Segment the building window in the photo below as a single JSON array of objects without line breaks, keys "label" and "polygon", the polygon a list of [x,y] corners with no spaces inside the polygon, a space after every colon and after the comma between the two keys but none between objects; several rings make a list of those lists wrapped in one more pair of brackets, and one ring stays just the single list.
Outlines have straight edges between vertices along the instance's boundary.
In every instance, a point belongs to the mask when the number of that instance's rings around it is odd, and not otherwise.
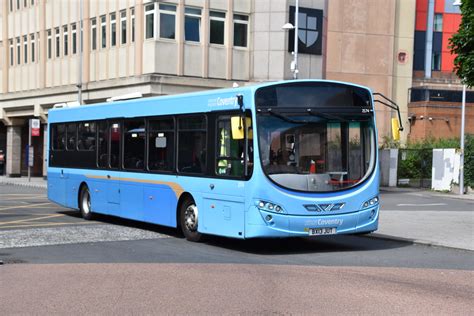
[{"label": "building window", "polygon": [[30,35],[31,49],[31,62],[34,63],[35,61],[35,35],[33,34]]},{"label": "building window", "polygon": [[56,50],[56,58],[59,58],[60,56],[60,29],[58,28],[56,28],[55,31]]},{"label": "building window", "polygon": [[185,41],[187,41],[200,42],[201,20],[201,9],[191,8],[185,8]]},{"label": "building window", "polygon": [[432,70],[435,71],[440,71],[441,69],[441,53],[439,52],[433,52],[432,55]]},{"label": "building window", "polygon": [[434,31],[437,32],[442,32],[443,26],[443,14],[438,14],[438,13],[434,15]]},{"label": "building window", "polygon": [[37,59],[38,61],[41,60],[41,56],[40,54],[41,50],[39,49],[41,46],[41,42],[39,41],[41,41],[40,37],[39,32],[36,33],[37,45],[38,49],[37,52],[37,56],[38,54]]},{"label": "building window", "polygon": [[25,0],[24,1],[23,5],[25,9],[26,7],[27,9],[27,4],[28,6],[27,2],[29,1]]},{"label": "building window", "polygon": [[150,4],[145,6],[145,39],[154,38],[154,28],[155,10],[155,6],[154,4]]},{"label": "building window", "polygon": [[52,57],[52,37],[51,30],[47,30],[47,42],[48,48],[47,46],[48,52],[47,51],[48,56],[48,59],[51,59]]},{"label": "building window", "polygon": [[17,64],[20,65],[21,61],[21,54],[20,49],[21,51],[20,42],[20,38],[18,37],[16,38],[17,48]]},{"label": "building window", "polygon": [[72,27],[72,54],[76,54],[77,52],[77,26],[76,24],[72,24],[71,29]]},{"label": "building window", "polygon": [[68,28],[67,26],[63,26],[63,30],[64,52],[64,56],[67,56],[68,54]]},{"label": "building window", "polygon": [[131,8],[131,38],[131,42],[134,42],[135,40],[135,12],[134,8]]},{"label": "building window", "polygon": [[234,21],[234,40],[233,38],[234,44],[232,45],[239,47],[247,47],[248,29],[248,21],[249,17],[245,15],[235,14],[233,15]]},{"label": "building window", "polygon": [[32,7],[35,3],[35,1],[33,0],[31,0],[31,5]]},{"label": "building window", "polygon": [[171,39],[175,39],[176,19],[176,6],[174,5],[163,4],[159,4],[160,22],[160,38]]},{"label": "building window", "polygon": [[225,30],[225,13],[221,12],[211,11],[210,14],[210,43],[213,44],[218,44],[223,45],[225,37],[224,38]]},{"label": "building window", "polygon": [[97,46],[97,22],[95,18],[91,19],[91,44],[92,50],[96,50]]},{"label": "building window", "polygon": [[9,40],[10,50],[10,66],[13,66],[14,62],[14,51],[13,40],[11,39]]},{"label": "building window", "polygon": [[9,9],[11,13],[13,10],[13,0],[10,0],[9,3]]},{"label": "building window", "polygon": [[20,0],[17,0],[17,10],[20,10]]},{"label": "building window", "polygon": [[121,43],[122,45],[127,43],[127,15],[125,10],[124,10],[120,12],[120,24],[121,32],[120,30],[121,36]]},{"label": "building window", "polygon": [[110,16],[110,29],[111,43],[111,47],[117,46],[116,45],[116,15],[115,13],[111,13]]},{"label": "building window", "polygon": [[101,48],[106,48],[106,16],[104,15],[105,16],[101,16]]},{"label": "building window", "polygon": [[28,40],[26,34],[24,37],[23,35],[23,39],[24,55],[24,64],[27,64],[28,62]]}]

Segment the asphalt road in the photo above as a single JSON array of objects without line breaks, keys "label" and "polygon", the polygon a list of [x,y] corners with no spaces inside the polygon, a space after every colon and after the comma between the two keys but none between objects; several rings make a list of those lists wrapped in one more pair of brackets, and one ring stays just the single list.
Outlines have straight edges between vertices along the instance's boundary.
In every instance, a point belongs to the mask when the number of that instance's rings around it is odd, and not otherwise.
[{"label": "asphalt road", "polygon": [[[44,190],[0,185],[0,258],[4,264],[0,268],[0,308],[5,314],[22,313],[48,314],[52,313],[69,314],[100,313],[137,314],[143,313],[166,314],[277,314],[363,313],[374,314],[398,313],[421,314],[474,314],[472,299],[474,295],[474,257],[471,251],[429,246],[360,236],[336,236],[313,239],[264,239],[244,241],[213,237],[202,243],[189,243],[172,229],[104,216],[89,222],[79,218],[77,212],[61,208],[48,202],[44,196]],[[415,196],[408,198],[402,193],[390,193],[383,197],[382,207],[396,211],[409,206],[397,205],[421,203]],[[449,207],[463,211],[466,205],[455,200]]]}]

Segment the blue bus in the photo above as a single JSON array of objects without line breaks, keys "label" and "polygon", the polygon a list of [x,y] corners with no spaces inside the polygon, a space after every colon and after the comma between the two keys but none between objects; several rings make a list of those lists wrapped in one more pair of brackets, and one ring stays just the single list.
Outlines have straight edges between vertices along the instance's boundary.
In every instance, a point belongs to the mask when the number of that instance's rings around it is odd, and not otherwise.
[{"label": "blue bus", "polygon": [[57,204],[79,210],[86,220],[98,213],[178,228],[189,241],[198,241],[206,234],[238,238],[306,236],[366,233],[377,230],[379,211],[379,172],[377,154],[377,134],[374,115],[374,97],[369,88],[347,83],[321,80],[295,80],[177,95],[146,98],[49,110],[48,198]]}]

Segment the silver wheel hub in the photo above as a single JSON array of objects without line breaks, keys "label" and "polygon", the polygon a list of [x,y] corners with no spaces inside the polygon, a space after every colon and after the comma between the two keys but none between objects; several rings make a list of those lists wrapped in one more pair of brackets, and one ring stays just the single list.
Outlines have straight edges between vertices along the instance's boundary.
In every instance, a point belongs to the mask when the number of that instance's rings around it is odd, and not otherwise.
[{"label": "silver wheel hub", "polygon": [[198,226],[198,209],[196,205],[192,204],[186,208],[184,215],[184,223],[189,231],[196,231]]},{"label": "silver wheel hub", "polygon": [[91,209],[90,204],[91,206],[90,200],[90,196],[88,191],[85,191],[82,198],[82,208],[85,214],[89,214]]}]

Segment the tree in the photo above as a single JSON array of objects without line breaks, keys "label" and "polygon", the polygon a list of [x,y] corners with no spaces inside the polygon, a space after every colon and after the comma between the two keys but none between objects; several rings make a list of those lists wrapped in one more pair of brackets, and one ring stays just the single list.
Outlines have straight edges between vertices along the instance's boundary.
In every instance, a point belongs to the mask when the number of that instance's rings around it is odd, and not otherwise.
[{"label": "tree", "polygon": [[449,40],[451,52],[453,54],[458,54],[454,61],[454,70],[463,83],[470,87],[474,87],[474,0],[463,0],[461,6],[462,20],[457,33]]}]

